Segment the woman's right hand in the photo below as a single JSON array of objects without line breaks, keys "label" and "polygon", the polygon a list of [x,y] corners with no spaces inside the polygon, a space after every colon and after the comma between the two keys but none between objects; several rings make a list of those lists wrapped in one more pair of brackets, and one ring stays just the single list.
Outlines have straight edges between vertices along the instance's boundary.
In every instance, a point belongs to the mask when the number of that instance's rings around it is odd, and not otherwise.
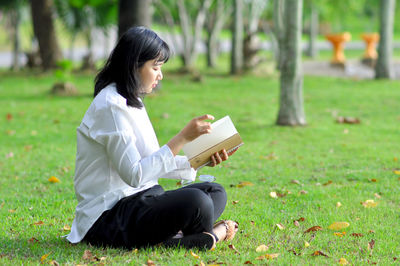
[{"label": "woman's right hand", "polygon": [[214,116],[207,114],[192,119],[177,135],[170,140],[167,144],[174,155],[177,155],[182,148],[184,144],[185,144],[195,139],[201,135],[206,134],[211,132],[211,123],[204,120],[214,120]]},{"label": "woman's right hand", "polygon": [[205,115],[194,118],[183,128],[179,134],[180,135],[188,142],[192,141],[198,137],[203,134],[206,134],[211,132],[211,123],[209,122],[204,121],[207,120],[214,120],[214,116],[207,114]]}]

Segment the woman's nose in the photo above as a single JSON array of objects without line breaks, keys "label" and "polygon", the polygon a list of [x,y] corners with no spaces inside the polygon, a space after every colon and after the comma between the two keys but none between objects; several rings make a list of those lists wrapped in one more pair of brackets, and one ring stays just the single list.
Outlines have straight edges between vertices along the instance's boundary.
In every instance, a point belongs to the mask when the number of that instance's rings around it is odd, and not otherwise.
[{"label": "woman's nose", "polygon": [[160,70],[158,78],[158,80],[162,80],[163,79],[163,75],[161,70]]}]

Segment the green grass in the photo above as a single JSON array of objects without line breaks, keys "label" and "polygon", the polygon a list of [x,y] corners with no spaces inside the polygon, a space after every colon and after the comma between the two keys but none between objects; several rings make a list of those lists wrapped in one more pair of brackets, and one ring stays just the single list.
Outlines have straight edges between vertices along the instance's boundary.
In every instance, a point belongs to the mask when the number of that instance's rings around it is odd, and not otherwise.
[{"label": "green grass", "polygon": [[[12,265],[25,264],[40,264],[42,255],[49,254],[44,263],[54,260],[63,265],[95,264],[82,258],[84,251],[88,249],[105,264],[146,264],[149,259],[160,265],[186,265],[222,263],[229,265],[239,265],[249,261],[255,264],[303,265],[338,264],[340,257],[357,266],[375,262],[380,265],[392,264],[400,256],[399,237],[400,179],[393,171],[400,168],[399,136],[400,122],[399,104],[400,100],[399,81],[380,81],[306,77],[304,81],[304,98],[308,125],[304,127],[279,127],[275,125],[278,108],[279,83],[275,75],[261,77],[253,75],[230,77],[217,73],[204,75],[203,83],[192,83],[190,76],[182,76],[169,71],[178,65],[173,60],[165,72],[161,90],[144,101],[162,146],[194,116],[209,113],[218,118],[229,114],[246,143],[229,161],[218,167],[203,169],[200,173],[215,175],[219,183],[224,185],[228,194],[228,203],[222,218],[238,220],[241,229],[232,243],[241,254],[229,248],[227,243],[218,244],[216,250],[207,252],[194,251],[201,259],[194,258],[185,250],[155,248],[135,252],[127,250],[91,247],[85,244],[71,245],[59,237],[68,233],[62,229],[72,223],[76,201],[73,188],[73,179],[76,141],[75,130],[91,101],[93,75],[76,74],[73,79],[81,94],[74,97],[55,97],[48,94],[54,79],[50,74],[0,72],[0,248],[0,264]],[[351,223],[343,237],[335,236],[327,227],[338,220]],[[336,123],[333,115],[359,117],[361,124],[349,125]],[[280,253],[279,257],[271,261],[255,259],[267,253]],[[372,198],[379,204],[374,208],[366,208],[360,203]],[[175,181],[161,180],[162,185],[168,189],[177,188]],[[257,254],[256,249],[261,243],[270,246],[268,251]],[[305,229],[317,225],[324,230],[304,234]],[[283,193],[285,197],[275,199],[268,195],[273,191]],[[250,181],[254,186],[236,187],[240,181]],[[52,184],[47,180],[52,176],[58,177],[62,182]],[[324,251],[329,257],[310,255],[317,250]],[[292,222],[301,217],[306,218],[298,227]],[[368,250],[368,242],[375,240],[374,249]],[[284,230],[277,229],[278,222],[285,226]],[[362,233],[362,237],[353,237],[351,233]],[[301,185],[292,183],[293,179],[298,180]],[[303,241],[309,242],[310,246],[306,248]],[[342,207],[336,207],[336,202],[341,202]],[[34,225],[41,220],[44,225]]]}]

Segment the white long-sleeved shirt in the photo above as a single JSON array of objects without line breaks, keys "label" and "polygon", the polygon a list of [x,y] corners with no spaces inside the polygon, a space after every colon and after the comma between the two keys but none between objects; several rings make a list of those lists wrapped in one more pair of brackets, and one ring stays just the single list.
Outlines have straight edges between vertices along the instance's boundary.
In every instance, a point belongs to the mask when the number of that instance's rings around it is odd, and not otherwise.
[{"label": "white long-sleeved shirt", "polygon": [[111,209],[120,199],[139,192],[158,184],[158,178],[173,178],[193,181],[196,174],[185,156],[174,156],[167,145],[160,147],[144,106],[140,109],[127,106],[126,99],[118,93],[114,84],[103,89],[94,99],[87,111],[80,125],[77,129],[77,150],[74,183],[75,191],[78,203],[71,231],[67,238],[72,243],[80,242],[91,227],[104,211]]}]

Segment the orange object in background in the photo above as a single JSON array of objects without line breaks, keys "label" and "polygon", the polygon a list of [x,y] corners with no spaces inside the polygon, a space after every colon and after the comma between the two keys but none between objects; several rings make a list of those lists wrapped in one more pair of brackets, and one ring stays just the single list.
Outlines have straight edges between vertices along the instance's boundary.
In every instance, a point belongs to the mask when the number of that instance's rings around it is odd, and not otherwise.
[{"label": "orange object in background", "polygon": [[378,33],[365,33],[361,35],[361,38],[365,41],[366,45],[365,53],[364,54],[362,60],[363,64],[374,67],[378,54],[376,50],[376,47],[380,37]]},{"label": "orange object in background", "polygon": [[366,49],[364,54],[364,58],[369,59],[376,59],[378,55],[376,49],[377,42],[379,41],[379,34],[377,33],[365,33],[361,35],[361,38],[365,41],[366,45]]},{"label": "orange object in background", "polygon": [[344,66],[346,59],[344,53],[344,43],[350,41],[351,39],[351,34],[348,32],[342,32],[344,33],[330,34],[329,34],[325,36],[328,41],[330,41],[333,47],[333,57],[331,61],[332,66],[333,65]]}]

